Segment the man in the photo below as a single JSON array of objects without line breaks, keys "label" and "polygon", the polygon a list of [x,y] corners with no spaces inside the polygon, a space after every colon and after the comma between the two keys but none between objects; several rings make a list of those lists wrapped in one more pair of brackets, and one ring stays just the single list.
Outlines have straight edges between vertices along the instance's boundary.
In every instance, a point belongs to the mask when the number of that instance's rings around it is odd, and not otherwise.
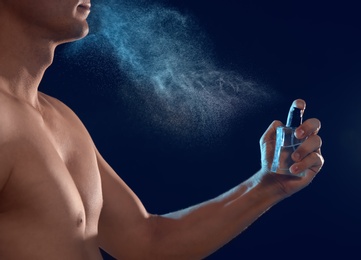
[{"label": "man", "polygon": [[[46,69],[51,65],[56,46],[85,37],[88,32],[87,16],[90,10],[90,3],[86,0],[0,0],[0,259],[51,259],[84,260],[101,259],[99,247],[118,259],[201,259],[210,254],[239,234],[273,205],[308,185],[323,166],[323,158],[320,153],[321,139],[317,134],[320,128],[319,119],[308,119],[296,131],[296,138],[308,138],[294,153],[292,158],[297,162],[290,167],[293,173],[307,172],[302,178],[270,173],[269,169],[274,150],[275,129],[282,122],[274,121],[260,139],[262,168],[251,177],[230,191],[214,199],[181,211],[160,216],[148,213],[136,196],[100,155],[86,129],[76,115],[65,105],[58,100],[38,91],[39,84]],[[299,98],[291,105],[305,110],[305,102]]]}]

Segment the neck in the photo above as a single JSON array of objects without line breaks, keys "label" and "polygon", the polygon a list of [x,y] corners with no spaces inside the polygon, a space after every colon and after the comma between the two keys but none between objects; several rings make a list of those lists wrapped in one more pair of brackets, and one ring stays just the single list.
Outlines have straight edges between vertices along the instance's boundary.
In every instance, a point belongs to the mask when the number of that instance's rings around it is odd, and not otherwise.
[{"label": "neck", "polygon": [[0,91],[6,92],[11,95],[35,107],[38,107],[38,87],[46,70],[51,64],[53,60],[56,44],[46,39],[37,38],[32,32],[27,32],[25,28],[13,23],[11,24],[0,18]]}]

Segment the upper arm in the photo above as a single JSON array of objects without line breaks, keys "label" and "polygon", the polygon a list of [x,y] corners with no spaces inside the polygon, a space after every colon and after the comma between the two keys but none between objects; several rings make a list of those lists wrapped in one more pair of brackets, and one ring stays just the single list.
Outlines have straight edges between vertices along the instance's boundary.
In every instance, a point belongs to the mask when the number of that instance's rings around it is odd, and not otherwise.
[{"label": "upper arm", "polygon": [[103,206],[99,222],[99,229],[98,234],[100,247],[112,255],[122,259],[131,258],[140,253],[140,248],[146,248],[149,244],[149,240],[151,236],[152,228],[152,216],[148,213],[139,199],[135,194],[108,164],[97,150],[96,152],[98,165],[101,177],[103,197]]}]

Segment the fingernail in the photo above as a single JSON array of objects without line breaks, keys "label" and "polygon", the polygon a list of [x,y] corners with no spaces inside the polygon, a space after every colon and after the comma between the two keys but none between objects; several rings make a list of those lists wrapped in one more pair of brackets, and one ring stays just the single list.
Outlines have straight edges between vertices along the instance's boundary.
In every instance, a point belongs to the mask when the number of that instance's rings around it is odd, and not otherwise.
[{"label": "fingernail", "polygon": [[297,129],[296,132],[297,137],[303,137],[304,133],[305,133],[303,129]]},{"label": "fingernail", "polygon": [[299,172],[299,167],[295,165],[293,165],[290,170],[292,172],[290,173],[297,174],[298,170]]},{"label": "fingernail", "polygon": [[296,162],[297,161],[300,159],[300,154],[296,152],[293,154],[293,156]]}]

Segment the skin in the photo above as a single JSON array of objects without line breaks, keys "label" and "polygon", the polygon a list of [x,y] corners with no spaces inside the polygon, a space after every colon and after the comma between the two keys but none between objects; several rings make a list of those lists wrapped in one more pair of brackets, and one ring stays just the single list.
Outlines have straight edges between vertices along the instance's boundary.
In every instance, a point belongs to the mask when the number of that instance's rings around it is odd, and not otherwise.
[{"label": "skin", "polygon": [[[269,172],[274,150],[275,128],[283,123],[275,120],[260,139],[261,168],[247,180],[220,196],[190,208],[160,216],[148,212],[137,197],[98,152],[87,130],[73,111],[60,101],[37,90],[46,69],[51,65],[56,46],[85,37],[88,32],[87,15],[76,0],[0,0],[0,259],[82,259],[87,260],[100,259],[99,246],[118,259],[202,259],[238,235],[272,206],[307,186],[319,172],[324,162],[320,149],[322,142],[318,135],[321,125],[319,119],[308,119],[297,129],[296,138],[308,137],[293,155],[296,162],[290,169],[295,173],[306,171],[306,176],[302,178],[275,174]],[[297,99],[290,105],[305,109],[305,100]]]}]

